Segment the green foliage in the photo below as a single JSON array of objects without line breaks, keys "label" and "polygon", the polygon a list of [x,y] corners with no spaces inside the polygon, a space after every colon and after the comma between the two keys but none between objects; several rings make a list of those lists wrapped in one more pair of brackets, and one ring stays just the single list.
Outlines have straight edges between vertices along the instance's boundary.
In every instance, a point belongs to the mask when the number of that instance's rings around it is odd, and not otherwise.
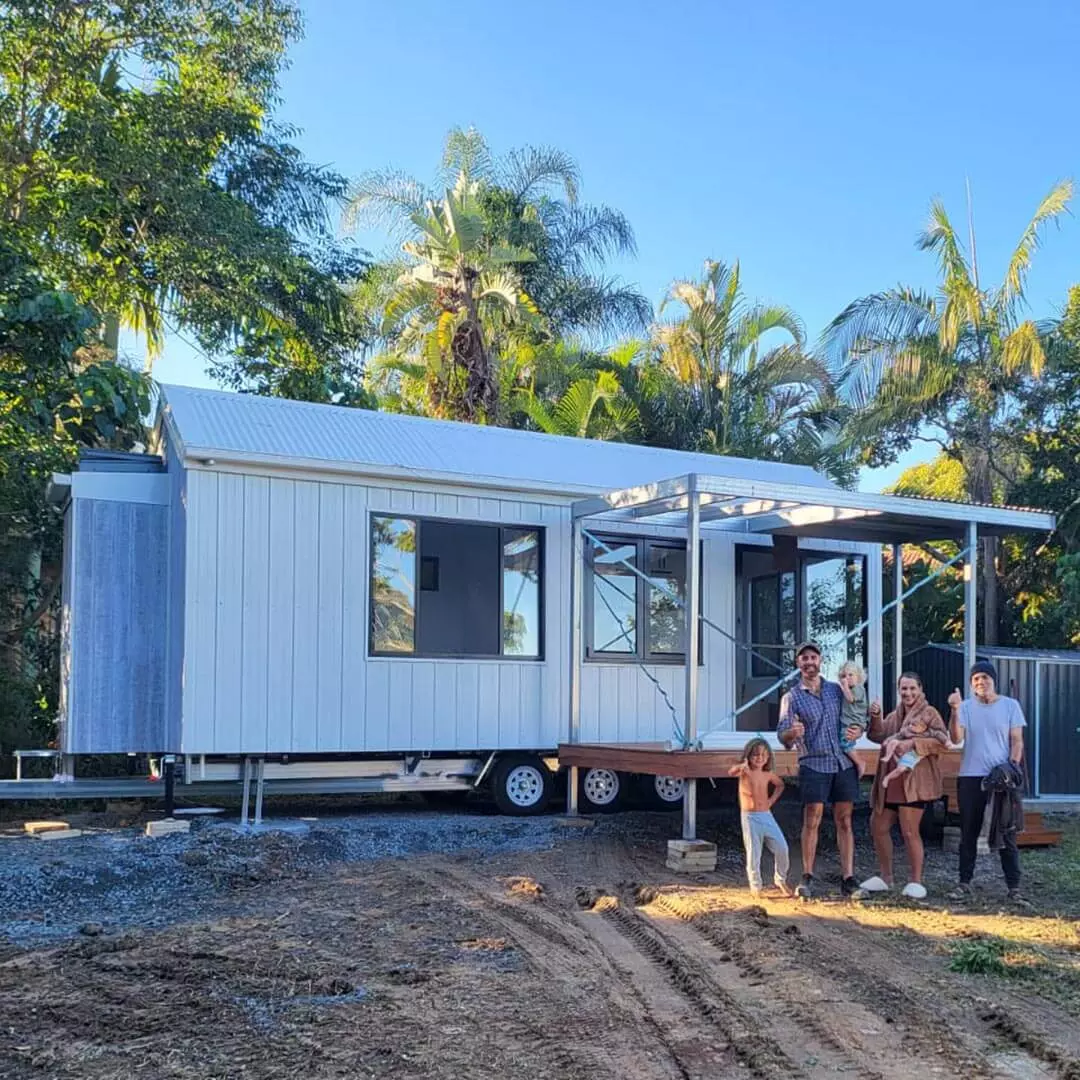
[{"label": "green foliage", "polygon": [[149,384],[147,378],[111,361],[99,345],[93,345],[94,314],[48,282],[24,251],[0,239],[0,754],[18,743],[37,743],[46,735],[57,707],[56,632],[61,553],[61,521],[58,509],[44,500],[46,486],[53,473],[74,467],[81,447],[129,449],[144,436],[141,417],[149,410]]},{"label": "green foliage", "polygon": [[50,279],[63,284],[76,301],[146,334],[153,352],[159,349],[168,325],[187,330],[215,361],[215,373],[228,383],[273,393],[303,387],[309,396],[358,377],[347,361],[361,344],[340,284],[363,270],[361,258],[331,242],[326,207],[345,194],[344,179],[306,163],[272,116],[285,49],[301,30],[297,10],[282,0],[42,0],[0,6],[0,220],[17,234]]},{"label": "green foliage", "polygon": [[1006,976],[1010,972],[1004,960],[1005,948],[1003,942],[990,938],[965,938],[951,945],[950,950],[949,970],[957,973]]}]

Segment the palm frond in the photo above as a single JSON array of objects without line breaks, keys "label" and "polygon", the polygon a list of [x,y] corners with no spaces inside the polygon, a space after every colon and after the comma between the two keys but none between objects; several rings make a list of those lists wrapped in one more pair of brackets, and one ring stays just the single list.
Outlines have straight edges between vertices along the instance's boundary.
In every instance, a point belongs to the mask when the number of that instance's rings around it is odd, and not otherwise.
[{"label": "palm frond", "polygon": [[574,271],[585,272],[591,264],[616,256],[635,256],[637,251],[634,232],[627,218],[617,210],[604,206],[586,206],[574,205],[567,207],[559,203],[552,203],[559,211],[551,215],[548,223],[562,261]]},{"label": "palm frond", "polygon": [[1074,189],[1072,180],[1065,180],[1057,183],[1043,199],[1024,232],[1018,245],[1009,262],[1004,281],[998,295],[997,304],[1002,310],[1011,313],[1017,304],[1023,300],[1026,277],[1030,268],[1032,256],[1039,246],[1043,227],[1068,212]]},{"label": "palm frond", "polygon": [[422,210],[433,196],[421,183],[402,171],[382,170],[365,173],[351,185],[343,215],[342,226],[347,232],[366,227],[384,228],[393,234],[399,234],[414,214]]},{"label": "palm frond", "polygon": [[613,389],[608,389],[601,381],[603,375],[608,373],[602,373],[595,379],[582,379],[573,383],[555,405],[554,414],[562,433],[583,438],[587,436],[590,422],[597,406],[610,394],[617,393],[618,387],[616,382]]},{"label": "palm frond", "polygon": [[456,177],[463,174],[474,180],[485,180],[490,176],[492,167],[492,158],[486,141],[481,133],[473,127],[466,129],[455,127],[447,134],[443,150],[440,179],[444,187],[450,187]]},{"label": "palm frond", "polygon": [[478,280],[478,296],[482,298],[494,298],[500,300],[512,309],[518,306],[520,292],[520,281],[512,274],[504,270],[503,272],[489,272],[481,274]]},{"label": "palm frond", "polygon": [[823,331],[821,344],[832,361],[843,363],[856,359],[866,343],[901,345],[910,340],[937,334],[939,317],[936,301],[928,293],[901,287],[883,292],[872,294],[852,302]]},{"label": "palm frond", "polygon": [[747,349],[770,331],[781,330],[790,335],[796,345],[801,347],[805,342],[805,327],[800,317],[790,308],[780,305],[756,305],[741,317],[735,331],[736,348]]},{"label": "palm frond", "polygon": [[506,188],[520,201],[535,198],[547,187],[560,187],[569,203],[576,203],[580,184],[580,173],[576,162],[565,152],[550,147],[533,147],[529,146],[512,151],[494,167],[493,179],[498,186]]},{"label": "palm frond", "polygon": [[1019,325],[1002,341],[1002,369],[1008,377],[1019,373],[1028,373],[1035,378],[1040,378],[1047,362],[1043,339],[1035,322],[1028,320]]}]

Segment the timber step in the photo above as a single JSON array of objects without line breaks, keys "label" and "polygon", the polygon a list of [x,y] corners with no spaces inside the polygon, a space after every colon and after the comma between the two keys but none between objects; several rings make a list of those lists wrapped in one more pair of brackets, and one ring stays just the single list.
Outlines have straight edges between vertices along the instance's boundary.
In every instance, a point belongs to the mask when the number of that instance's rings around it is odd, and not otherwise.
[{"label": "timber step", "polygon": [[[1017,835],[1017,843],[1019,847],[1057,846],[1061,842],[1063,834],[1061,830],[1047,828],[1041,811],[1026,809],[1024,831]],[[958,812],[956,793],[957,783],[955,776],[943,776],[943,791],[947,801],[947,810],[952,813]]]}]

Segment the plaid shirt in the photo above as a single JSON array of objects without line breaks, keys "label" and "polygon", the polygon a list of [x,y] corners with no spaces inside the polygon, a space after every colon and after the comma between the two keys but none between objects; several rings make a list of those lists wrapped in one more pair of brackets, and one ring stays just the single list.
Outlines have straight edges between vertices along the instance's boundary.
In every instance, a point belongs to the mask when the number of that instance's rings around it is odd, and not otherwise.
[{"label": "plaid shirt", "polygon": [[840,729],[844,695],[839,685],[822,679],[820,695],[813,693],[800,683],[782,697],[777,734],[782,736],[797,715],[805,727],[805,735],[796,745],[800,765],[821,773],[836,773],[855,766],[840,745]]}]

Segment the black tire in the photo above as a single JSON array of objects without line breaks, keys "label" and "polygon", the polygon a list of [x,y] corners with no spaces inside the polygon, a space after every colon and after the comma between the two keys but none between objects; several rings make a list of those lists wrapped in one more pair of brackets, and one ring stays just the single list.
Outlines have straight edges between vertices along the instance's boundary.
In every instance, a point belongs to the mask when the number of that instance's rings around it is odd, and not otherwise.
[{"label": "black tire", "polygon": [[579,770],[579,805],[582,811],[588,813],[611,813],[622,809],[625,804],[628,785],[628,776],[613,770],[592,768]]},{"label": "black tire", "polygon": [[550,771],[538,756],[529,754],[511,754],[499,758],[494,767],[491,784],[493,800],[500,813],[517,816],[532,816],[545,813],[552,793],[553,779]]},{"label": "black tire", "polygon": [[[647,809],[666,811],[681,810],[686,783],[669,777],[658,777],[644,774],[637,777],[638,798],[641,805]],[[676,796],[676,791],[681,785],[681,790]]]}]

